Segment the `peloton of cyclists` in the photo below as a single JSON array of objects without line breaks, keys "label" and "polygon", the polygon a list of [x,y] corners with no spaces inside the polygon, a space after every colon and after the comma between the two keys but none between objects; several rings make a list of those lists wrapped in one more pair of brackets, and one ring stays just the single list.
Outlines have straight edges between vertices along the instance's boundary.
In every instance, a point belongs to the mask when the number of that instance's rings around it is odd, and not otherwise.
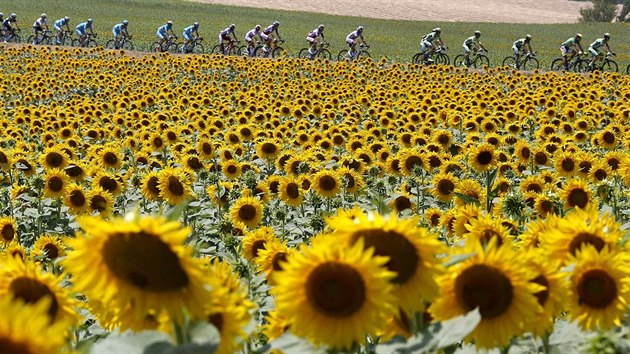
[{"label": "peloton of cyclists", "polygon": [[43,12],[40,17],[34,22],[32,26],[34,31],[33,43],[31,44],[38,44],[41,40],[39,37],[40,33],[42,33],[49,30],[47,18],[47,15]]},{"label": "peloton of cyclists", "polygon": [[317,52],[317,44],[320,42],[327,43],[323,32],[325,27],[322,23],[317,28],[310,32],[308,34],[306,38],[307,42],[309,42],[310,47],[309,52],[310,56],[313,57]]},{"label": "peloton of cyclists", "polygon": [[17,21],[17,16],[14,12],[10,16],[3,21],[3,27],[5,39],[5,42],[7,42],[13,39],[13,38],[16,34],[16,30],[20,30]]},{"label": "peloton of cyclists", "polygon": [[471,64],[469,58],[472,50],[477,50],[480,48],[487,52],[487,49],[483,46],[479,40],[481,36],[481,31],[475,31],[473,36],[466,38],[464,42],[463,42],[465,65],[468,66]]},{"label": "peloton of cyclists", "polygon": [[222,30],[219,34],[219,41],[220,49],[221,53],[225,53],[225,42],[227,42],[228,48],[232,47],[236,37],[235,30],[235,24],[231,24],[230,26]]},{"label": "peloton of cyclists", "polygon": [[199,26],[200,26],[199,22],[194,22],[193,24],[185,28],[183,32],[183,37],[185,40],[184,48],[189,48],[189,44],[196,39],[200,37],[198,31]]},{"label": "peloton of cyclists", "polygon": [[56,44],[60,45],[62,41],[65,33],[70,32],[69,23],[70,19],[68,16],[64,16],[66,17],[57,20],[53,23],[53,27],[56,33]]},{"label": "peloton of cyclists", "polygon": [[533,52],[531,46],[531,41],[532,37],[530,34],[526,34],[526,36],[517,40],[513,43],[512,49],[514,52],[516,60],[516,63],[518,63],[520,58],[521,53],[524,55],[526,55]]},{"label": "peloton of cyclists", "polygon": [[422,37],[421,43],[421,47],[420,52],[423,53],[423,60],[427,61],[432,54],[434,53],[437,48],[443,46],[443,42],[440,37],[441,33],[441,28],[435,28],[429,33]]},{"label": "peloton of cyclists", "polygon": [[172,26],[173,28],[173,22],[169,20],[163,25],[158,28],[156,33],[159,39],[158,40],[158,44],[156,50],[160,51],[164,42],[168,40],[168,38],[169,34],[173,36],[173,37],[177,37],[176,36],[173,31]]},{"label": "peloton of cyclists", "polygon": [[128,28],[129,21],[128,20],[124,20],[124,21],[113,26],[112,31],[114,38],[114,48],[118,49],[122,40],[129,37]]},{"label": "peloton of cyclists", "polygon": [[273,24],[263,29],[260,35],[261,39],[265,42],[264,47],[265,52],[269,51],[272,42],[282,41],[282,39],[277,28],[281,25],[278,21],[274,21]]},{"label": "peloton of cyclists", "polygon": [[262,42],[261,31],[261,26],[257,24],[254,28],[247,32],[244,38],[247,44],[247,55],[252,56],[254,55],[255,48],[257,47],[258,43],[256,39],[257,36]]},{"label": "peloton of cyclists", "polygon": [[363,26],[359,26],[356,30],[347,35],[346,39],[346,43],[348,44],[350,48],[348,52],[348,56],[352,57],[355,55],[356,51],[356,44],[361,43],[367,46],[368,46],[364,39],[363,34]]},{"label": "peloton of cyclists", "polygon": [[75,31],[79,36],[79,42],[80,42],[82,46],[88,35],[87,30],[89,29],[91,35],[95,35],[93,31],[93,19],[89,18],[86,22],[80,23],[80,24],[76,26]]},{"label": "peloton of cyclists", "polygon": [[594,42],[589,45],[588,51],[591,53],[592,57],[589,63],[589,68],[592,68],[601,57],[599,52],[599,48],[606,45],[607,53],[613,53],[609,45],[610,35],[609,33],[604,33],[604,36],[595,40]]},{"label": "peloton of cyclists", "polygon": [[[568,66],[568,62],[579,52],[580,54],[584,52],[580,44],[582,36],[579,32],[575,36],[570,38],[563,42],[560,49],[561,49],[562,56],[564,69],[568,71],[569,70]],[[570,54],[570,58],[566,57]]]}]

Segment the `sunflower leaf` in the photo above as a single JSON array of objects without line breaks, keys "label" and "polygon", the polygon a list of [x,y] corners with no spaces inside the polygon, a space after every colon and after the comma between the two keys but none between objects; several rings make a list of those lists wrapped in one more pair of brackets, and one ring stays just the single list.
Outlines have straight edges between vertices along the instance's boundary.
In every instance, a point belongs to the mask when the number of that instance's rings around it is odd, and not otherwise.
[{"label": "sunflower leaf", "polygon": [[455,192],[454,191],[454,195],[459,198],[467,204],[473,204],[477,206],[481,205],[480,204],[480,201],[477,199],[461,193]]},{"label": "sunflower leaf", "polygon": [[451,257],[450,259],[443,264],[445,268],[447,268],[457,264],[468,259],[472,257],[477,253],[474,252],[472,253],[462,254]]},{"label": "sunflower leaf", "polygon": [[327,352],[322,348],[316,348],[312,345],[303,339],[295,336],[289,333],[285,333],[285,334],[271,342],[271,349],[277,349],[285,353],[300,353],[323,354]]},{"label": "sunflower leaf", "polygon": [[169,221],[177,221],[186,209],[188,207],[189,201],[185,201],[170,209],[165,215]]},{"label": "sunflower leaf", "polygon": [[121,334],[117,333],[113,333],[106,338],[94,344],[91,348],[90,353],[93,354],[117,353],[140,354],[145,353],[145,348],[155,343],[162,342],[166,342],[170,340],[169,336],[165,333],[154,331],[145,331],[137,333],[132,333],[128,332]]},{"label": "sunflower leaf", "polygon": [[438,339],[437,344],[437,348],[443,348],[457,343],[462,340],[474,330],[481,321],[481,316],[478,308],[472,311],[471,311],[464,315],[442,322],[442,329],[437,333],[436,338]]}]

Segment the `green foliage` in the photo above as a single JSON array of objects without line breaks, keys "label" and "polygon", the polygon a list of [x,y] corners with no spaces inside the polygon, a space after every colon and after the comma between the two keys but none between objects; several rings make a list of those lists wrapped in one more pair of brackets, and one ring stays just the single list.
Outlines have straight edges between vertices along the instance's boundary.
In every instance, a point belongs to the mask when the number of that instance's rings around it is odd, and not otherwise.
[{"label": "green foliage", "polygon": [[579,20],[585,22],[610,22],[614,19],[616,11],[616,7],[615,3],[611,0],[593,0],[593,7],[585,8],[581,9],[580,13],[583,17]]},{"label": "green foliage", "polygon": [[630,21],[630,17],[629,19],[628,16],[630,13],[630,0],[624,0],[623,2],[623,6],[617,18],[618,23],[619,22]]},{"label": "green foliage", "polygon": [[71,26],[75,26],[89,17],[94,17],[95,32],[99,33],[97,41],[103,45],[111,36],[111,27],[124,19],[129,20],[135,46],[140,50],[146,50],[156,39],[156,28],[168,20],[173,20],[175,31],[180,36],[184,27],[196,21],[201,22],[200,33],[208,50],[217,40],[218,32],[233,21],[237,26],[236,31],[240,38],[255,24],[267,25],[276,20],[281,22],[280,33],[286,40],[283,46],[292,55],[297,55],[300,49],[306,46],[305,35],[320,23],[326,24],[326,38],[330,40],[335,52],[345,47],[344,37],[359,24],[364,25],[366,39],[371,46],[370,51],[374,58],[385,56],[389,59],[406,62],[419,50],[421,36],[429,32],[433,27],[440,26],[443,31],[442,36],[449,49],[447,53],[453,58],[462,51],[462,42],[476,30],[482,31],[482,42],[487,49],[491,66],[499,65],[505,56],[510,55],[512,42],[528,33],[533,36],[532,47],[536,52],[542,68],[547,68],[553,59],[560,56],[559,44],[577,32],[584,34],[584,43],[588,43],[605,32],[610,32],[613,37],[611,44],[618,55],[616,59],[620,64],[630,60],[630,42],[615,40],[630,37],[630,27],[619,23],[542,24],[472,23],[457,22],[449,23],[421,21],[402,21],[373,19],[301,12],[250,8],[198,3],[189,1],[133,0],[114,0],[110,1],[92,0],[72,0],[50,1],[23,0],[12,2],[5,11],[17,12],[21,27],[28,33],[32,22],[45,10],[52,20],[67,15],[71,17]]}]

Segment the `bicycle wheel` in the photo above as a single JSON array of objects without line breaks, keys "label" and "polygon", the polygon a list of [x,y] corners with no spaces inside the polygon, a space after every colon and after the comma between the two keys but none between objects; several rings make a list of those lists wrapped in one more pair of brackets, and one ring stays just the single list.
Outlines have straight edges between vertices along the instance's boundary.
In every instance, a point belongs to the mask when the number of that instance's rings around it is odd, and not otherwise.
[{"label": "bicycle wheel", "polygon": [[176,53],[180,50],[179,49],[183,44],[178,43],[174,42],[173,42],[166,48],[172,53]]},{"label": "bicycle wheel", "polygon": [[214,46],[213,47],[210,54],[221,55],[223,54],[221,50],[221,46],[218,44]]},{"label": "bicycle wheel", "polygon": [[584,73],[590,71],[591,69],[589,66],[589,60],[578,59],[572,64],[574,65],[570,65],[570,69],[575,72],[578,73]]},{"label": "bicycle wheel", "polygon": [[302,49],[301,49],[298,55],[299,59],[300,58],[312,59],[312,56],[310,52],[310,48],[304,48]]},{"label": "bicycle wheel", "polygon": [[198,54],[202,54],[205,53],[205,50],[202,44],[200,43],[195,43],[192,49],[192,53]]},{"label": "bicycle wheel", "polygon": [[33,42],[36,40],[35,39],[35,36],[34,35],[30,35],[27,39],[27,43],[30,44],[37,44]]},{"label": "bicycle wheel", "polygon": [[447,65],[450,63],[450,59],[448,55],[444,53],[440,53],[434,56],[434,60],[436,64]]},{"label": "bicycle wheel", "polygon": [[106,48],[109,49],[116,49],[115,46],[115,42],[112,38],[112,40],[109,40],[106,44]]},{"label": "bicycle wheel", "polygon": [[[463,54],[460,54],[456,56],[453,61],[453,65],[456,67],[465,67],[468,65],[465,65],[465,58]],[[436,64],[442,64],[437,62],[436,62]]]},{"label": "bicycle wheel", "polygon": [[228,55],[239,55],[241,54],[239,48],[235,46],[232,46],[229,50],[227,54]]},{"label": "bicycle wheel", "polygon": [[551,65],[551,70],[554,71],[561,71],[565,69],[564,67],[563,60],[562,58],[558,58],[554,60],[553,61]]},{"label": "bicycle wheel", "polygon": [[332,57],[332,55],[330,51],[329,50],[324,48],[325,49],[321,49],[318,54],[318,58],[325,60],[330,60]]},{"label": "bicycle wheel", "polygon": [[422,53],[416,53],[412,58],[412,63],[415,64],[421,64]]},{"label": "bicycle wheel", "polygon": [[509,57],[505,57],[502,62],[502,66],[507,67],[513,68],[517,68],[516,59],[516,58],[512,56],[507,56]]},{"label": "bicycle wheel", "polygon": [[483,68],[484,66],[488,67],[490,66],[489,59],[487,56],[483,55],[478,55],[473,62],[473,66],[476,68]]},{"label": "bicycle wheel", "polygon": [[602,68],[602,71],[607,72],[618,72],[618,65],[615,61],[611,60],[605,60],[601,68]]},{"label": "bicycle wheel", "polygon": [[350,59],[350,57],[347,49],[343,49],[345,50],[341,50],[337,56],[337,60],[340,61],[342,61],[346,59]]},{"label": "bicycle wheel", "polygon": [[275,47],[272,51],[271,56],[274,58],[281,58],[286,56],[284,48],[280,47]]},{"label": "bicycle wheel", "polygon": [[98,43],[93,39],[89,39],[86,46],[88,48],[94,48],[98,46]]},{"label": "bicycle wheel", "polygon": [[124,41],[122,45],[122,49],[127,50],[133,51],[134,49],[134,47],[133,42],[129,41]]},{"label": "bicycle wheel", "polygon": [[538,69],[539,67],[539,62],[536,58],[530,57],[523,62],[522,67],[523,70],[529,70],[527,71]]},{"label": "bicycle wheel", "polygon": [[358,57],[361,58],[371,58],[371,54],[367,51],[363,50],[365,51],[360,52]]},{"label": "bicycle wheel", "polygon": [[72,41],[72,46],[75,47],[80,47],[81,45],[80,40],[78,38],[74,38]]}]

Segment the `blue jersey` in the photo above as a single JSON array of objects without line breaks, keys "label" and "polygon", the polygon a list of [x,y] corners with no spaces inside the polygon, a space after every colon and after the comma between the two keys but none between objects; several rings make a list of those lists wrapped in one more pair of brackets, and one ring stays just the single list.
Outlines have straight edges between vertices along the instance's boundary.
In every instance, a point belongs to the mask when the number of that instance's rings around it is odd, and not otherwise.
[{"label": "blue jersey", "polygon": [[158,28],[158,32],[165,34],[168,33],[166,32],[172,28],[173,27],[167,24],[164,25]]},{"label": "blue jersey", "polygon": [[194,25],[192,25],[190,26],[185,28],[183,33],[184,33],[185,36],[189,36],[194,32],[196,32],[196,29]]},{"label": "blue jersey", "polygon": [[124,24],[122,23],[118,23],[120,24],[116,24],[113,28],[113,32],[119,34],[117,33],[121,33],[124,27]]},{"label": "blue jersey", "polygon": [[89,28],[91,30],[92,28],[92,24],[88,22],[82,22],[84,23],[80,23],[76,28],[76,30],[83,33],[84,32]]},{"label": "blue jersey", "polygon": [[64,19],[66,18],[62,18],[62,19],[57,20],[54,22],[54,26],[59,28],[63,26],[68,24],[68,22]]}]

